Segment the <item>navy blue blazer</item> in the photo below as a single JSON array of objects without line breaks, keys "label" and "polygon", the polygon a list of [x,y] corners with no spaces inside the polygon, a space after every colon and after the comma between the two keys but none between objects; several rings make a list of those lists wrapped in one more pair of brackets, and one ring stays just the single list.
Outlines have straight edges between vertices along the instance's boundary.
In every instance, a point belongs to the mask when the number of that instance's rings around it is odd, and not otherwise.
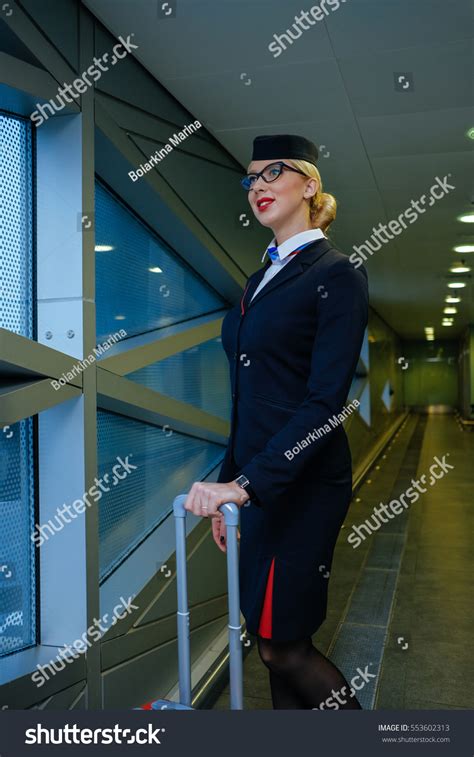
[{"label": "navy blue blazer", "polygon": [[[343,410],[357,365],[368,319],[368,286],[365,266],[356,267],[325,238],[316,240],[297,254],[250,300],[271,261],[250,276],[241,301],[228,311],[222,325],[222,344],[229,361],[232,396],[231,433],[218,480],[226,483],[242,473],[248,478],[257,498],[241,509],[241,603],[250,633],[256,632],[270,560],[277,557],[274,580],[279,597],[274,600],[276,639],[294,638],[316,629],[325,617],[327,581],[322,586],[317,564],[330,565],[336,538],[350,502],[352,475],[350,450],[343,424],[329,424]],[[300,603],[292,605],[299,592]]]},{"label": "navy blue blazer", "polygon": [[222,328],[222,342],[229,361],[233,404],[230,436],[220,478],[224,480],[231,452],[240,472],[246,475],[261,505],[271,507],[309,466],[316,463],[331,437],[326,433],[290,459],[284,453],[306,437],[311,429],[322,427],[343,409],[357,364],[368,319],[368,294],[367,275],[364,265],[356,269],[345,255],[334,248],[327,239],[319,239],[299,253],[250,301],[270,261],[249,278],[242,301],[226,314]]}]

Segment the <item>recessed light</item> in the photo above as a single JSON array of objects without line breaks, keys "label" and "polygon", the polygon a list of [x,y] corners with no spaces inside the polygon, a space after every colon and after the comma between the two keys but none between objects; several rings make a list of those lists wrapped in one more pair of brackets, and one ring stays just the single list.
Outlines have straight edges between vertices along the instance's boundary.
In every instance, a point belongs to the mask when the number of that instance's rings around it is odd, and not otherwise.
[{"label": "recessed light", "polygon": [[450,327],[454,325],[452,321],[446,322],[443,321],[442,324],[443,327]]},{"label": "recessed light", "polygon": [[449,282],[448,284],[448,288],[454,289],[458,289],[463,288],[467,285],[463,282]]},{"label": "recessed light", "polygon": [[460,297],[456,297],[451,295],[447,295],[445,298],[445,302],[447,303],[451,303],[453,304],[461,302],[461,298]]},{"label": "recessed light", "polygon": [[126,316],[122,315],[117,315],[113,318],[116,320],[125,320],[126,318]]},{"label": "recessed light", "polygon": [[162,269],[157,266],[153,267],[151,267],[148,269],[149,271],[154,273],[158,273],[162,272]]},{"label": "recessed light", "polygon": [[113,250],[114,248],[113,246],[107,245],[96,245],[95,247],[95,251],[98,252],[108,252]]},{"label": "recessed light", "polygon": [[458,312],[456,307],[445,307],[443,311],[443,313],[444,313],[448,315],[452,314],[456,314]]},{"label": "recessed light", "polygon": [[474,223],[474,213],[470,212],[471,213],[466,213],[459,216],[458,215],[458,220],[464,223]]},{"label": "recessed light", "polygon": [[455,273],[465,273],[470,272],[471,268],[460,263],[456,264],[455,264],[450,268],[450,272]]},{"label": "recessed light", "polygon": [[455,252],[462,253],[469,253],[474,252],[474,244],[467,244],[463,245],[458,245],[453,248]]}]

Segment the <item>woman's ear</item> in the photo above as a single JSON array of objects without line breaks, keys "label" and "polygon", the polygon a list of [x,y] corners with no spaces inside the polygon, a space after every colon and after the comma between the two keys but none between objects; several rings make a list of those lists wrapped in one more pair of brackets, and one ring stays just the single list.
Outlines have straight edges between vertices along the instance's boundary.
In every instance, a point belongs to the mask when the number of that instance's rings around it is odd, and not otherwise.
[{"label": "woman's ear", "polygon": [[313,178],[307,179],[305,190],[303,195],[306,200],[312,197],[317,194],[319,188],[317,179]]}]

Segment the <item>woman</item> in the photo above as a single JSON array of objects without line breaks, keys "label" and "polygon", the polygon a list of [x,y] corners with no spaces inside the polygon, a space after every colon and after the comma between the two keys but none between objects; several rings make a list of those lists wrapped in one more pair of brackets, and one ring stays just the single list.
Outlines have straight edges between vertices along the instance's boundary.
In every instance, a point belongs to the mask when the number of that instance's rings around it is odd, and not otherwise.
[{"label": "woman", "polygon": [[[269,670],[273,708],[310,709],[319,707],[333,692],[350,689],[341,672],[313,646],[311,637],[325,620],[329,574],[336,540],[350,503],[352,484],[351,455],[341,416],[357,364],[368,317],[367,275],[364,267],[354,268],[348,257],[334,247],[324,234],[337,213],[334,196],[324,193],[317,165],[318,151],[314,144],[302,137],[290,135],[257,136],[247,176],[242,180],[252,211],[261,224],[273,230],[274,238],[266,251],[271,259],[249,278],[241,300],[225,315],[221,337],[230,365],[233,405],[230,438],[217,483],[195,482],[184,506],[198,516],[211,517],[214,541],[225,551],[225,524],[217,508],[230,500],[242,506],[240,522],[240,579],[241,607],[249,633],[256,634],[260,657]],[[341,709],[361,708],[355,697],[340,695]]]}]

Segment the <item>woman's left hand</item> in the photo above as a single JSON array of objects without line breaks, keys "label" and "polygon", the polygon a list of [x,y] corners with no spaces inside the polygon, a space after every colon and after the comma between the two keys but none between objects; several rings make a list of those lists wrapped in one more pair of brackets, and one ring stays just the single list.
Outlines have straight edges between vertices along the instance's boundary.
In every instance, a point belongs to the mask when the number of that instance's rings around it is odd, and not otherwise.
[{"label": "woman's left hand", "polygon": [[249,498],[245,490],[233,481],[228,483],[194,482],[189,492],[185,503],[184,508],[197,516],[208,517],[215,517],[220,515],[219,506],[228,502],[233,502],[241,507]]}]

